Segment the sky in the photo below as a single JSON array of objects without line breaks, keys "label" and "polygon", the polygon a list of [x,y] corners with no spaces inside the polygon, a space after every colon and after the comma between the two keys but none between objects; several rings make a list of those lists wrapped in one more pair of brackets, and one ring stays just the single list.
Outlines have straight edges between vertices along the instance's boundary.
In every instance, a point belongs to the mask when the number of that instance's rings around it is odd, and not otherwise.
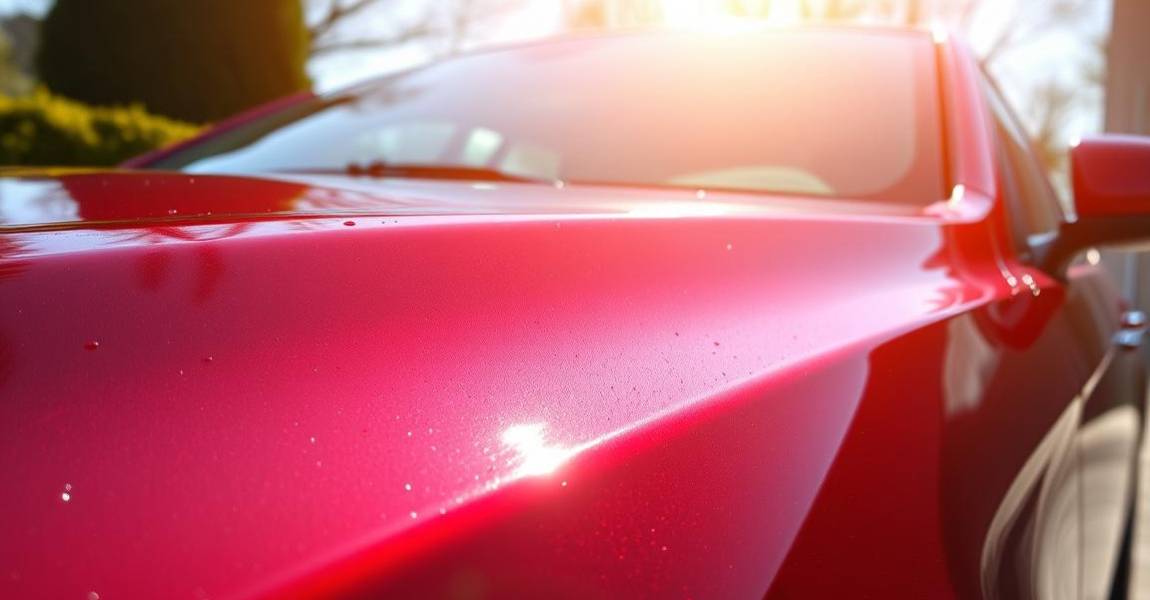
[{"label": "sky", "polygon": [[[1101,129],[1102,92],[1083,83],[1084,66],[1098,56],[1093,41],[1103,38],[1110,29],[1110,1],[1093,0],[1084,14],[1070,24],[1041,31],[997,60],[992,70],[1011,102],[1032,128],[1035,114],[1027,106],[1032,89],[1048,81],[1057,80],[1080,91],[1080,98],[1063,131],[1067,139]],[[308,68],[318,91],[327,91],[370,77],[421,64],[443,54],[442,43],[416,42],[389,49],[335,53],[314,59]],[[485,19],[470,38],[466,48],[547,36],[562,31],[562,0],[518,0],[501,17]],[[381,9],[368,11],[341,31],[350,36],[369,31],[387,31],[397,23],[413,19],[431,5],[443,8],[464,0],[394,0],[382,4]],[[987,0],[977,16],[970,43],[977,49],[985,48],[1010,19],[1014,11],[1026,11],[1036,0]],[[681,25],[696,21],[718,2],[703,0],[661,0],[669,19]],[[41,15],[50,4],[50,0],[0,0],[0,15],[23,11]],[[780,19],[797,16],[797,0],[774,0],[773,9]],[[926,0],[935,3],[951,2],[955,0]]]}]

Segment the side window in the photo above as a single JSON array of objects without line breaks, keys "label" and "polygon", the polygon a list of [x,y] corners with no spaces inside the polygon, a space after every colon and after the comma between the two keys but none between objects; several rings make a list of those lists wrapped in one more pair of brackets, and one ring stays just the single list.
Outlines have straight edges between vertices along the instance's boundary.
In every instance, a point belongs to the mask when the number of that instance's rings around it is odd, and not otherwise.
[{"label": "side window", "polygon": [[1022,251],[1048,241],[1066,218],[1058,197],[1024,130],[1013,115],[993,84],[984,80],[984,85],[990,105],[998,142],[998,160],[1004,197],[1016,239]]}]

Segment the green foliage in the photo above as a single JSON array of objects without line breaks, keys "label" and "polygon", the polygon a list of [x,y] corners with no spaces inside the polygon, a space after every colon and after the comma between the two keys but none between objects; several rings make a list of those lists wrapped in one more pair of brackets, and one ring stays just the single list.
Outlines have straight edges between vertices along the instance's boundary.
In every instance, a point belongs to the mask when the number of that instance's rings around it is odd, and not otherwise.
[{"label": "green foliage", "polygon": [[55,96],[42,89],[30,95],[19,97],[0,96],[0,165],[100,166],[114,165],[132,157],[187,138],[197,133],[198,127],[149,114],[139,105],[124,107],[93,107]]},{"label": "green foliage", "polygon": [[56,93],[94,105],[142,103],[150,112],[192,122],[215,121],[262,103],[311,87],[304,67],[310,44],[300,0],[57,0],[44,22],[38,60],[39,79]]}]

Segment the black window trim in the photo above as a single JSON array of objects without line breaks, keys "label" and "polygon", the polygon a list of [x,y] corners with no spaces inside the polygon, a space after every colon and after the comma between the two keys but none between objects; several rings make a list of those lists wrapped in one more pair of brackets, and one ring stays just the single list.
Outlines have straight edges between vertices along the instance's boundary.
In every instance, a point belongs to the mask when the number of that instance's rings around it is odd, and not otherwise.
[{"label": "black window trim", "polygon": [[1020,256],[1025,262],[1034,263],[1056,242],[1061,225],[1073,219],[1073,215],[1068,214],[1044,168],[1039,171],[1046,193],[1034,201],[1046,203],[1053,208],[1058,217],[1052,227],[1044,231],[1036,231],[1032,229],[1024,216],[1027,211],[1021,185],[1018,180],[1021,175],[1010,163],[1005,146],[1009,141],[1002,139],[1003,132],[1016,131],[1025,151],[1038,163],[1033,143],[1025,128],[1013,110],[997,83],[981,65],[979,71],[992,123],[994,162],[997,173],[997,180],[1013,242]]}]

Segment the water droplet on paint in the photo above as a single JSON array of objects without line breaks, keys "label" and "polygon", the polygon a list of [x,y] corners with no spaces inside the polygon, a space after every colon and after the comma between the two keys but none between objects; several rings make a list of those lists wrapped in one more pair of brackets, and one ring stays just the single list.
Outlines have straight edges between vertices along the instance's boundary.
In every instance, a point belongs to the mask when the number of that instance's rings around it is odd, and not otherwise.
[{"label": "water droplet on paint", "polygon": [[404,486],[405,491],[410,492],[411,492],[413,488],[411,483],[405,483]]},{"label": "water droplet on paint", "polygon": [[90,340],[84,343],[84,348],[88,350],[95,350],[99,348],[99,342],[95,340]]}]

